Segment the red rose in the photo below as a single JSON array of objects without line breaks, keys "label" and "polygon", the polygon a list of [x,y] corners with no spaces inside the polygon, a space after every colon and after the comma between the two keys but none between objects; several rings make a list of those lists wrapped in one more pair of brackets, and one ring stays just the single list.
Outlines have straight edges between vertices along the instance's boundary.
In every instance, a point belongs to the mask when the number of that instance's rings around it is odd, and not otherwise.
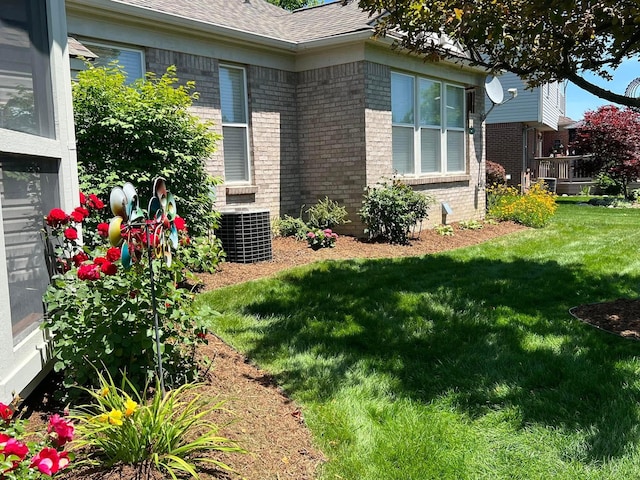
[{"label": "red rose", "polygon": [[96,257],[94,260],[94,264],[96,265],[100,265],[100,266],[105,263],[108,262],[107,258],[103,257]]},{"label": "red rose", "polygon": [[108,233],[109,225],[106,223],[99,223],[97,226],[97,230],[99,235],[104,238],[108,237]]},{"label": "red rose", "polygon": [[76,209],[70,215],[71,220],[77,223],[81,223],[84,219],[85,218],[83,214]]},{"label": "red rose", "polygon": [[178,216],[176,216],[174,220],[174,224],[176,228],[178,231],[182,231],[186,230],[186,225],[185,221],[182,217]]},{"label": "red rose", "polygon": [[0,402],[0,418],[4,420],[5,421],[9,421],[12,417],[14,412],[13,411],[9,406],[5,404]]},{"label": "red rose", "polygon": [[75,240],[78,238],[78,234],[75,228],[71,227],[70,227],[64,230],[64,237],[68,240]]},{"label": "red rose", "polygon": [[68,223],[69,219],[67,215],[62,209],[58,208],[53,208],[49,213],[46,218],[47,224],[53,227],[57,227]]},{"label": "red rose", "polygon": [[85,205],[87,201],[86,197],[82,191],[79,192],[80,203],[81,205]]},{"label": "red rose", "polygon": [[88,204],[90,208],[97,209],[101,209],[105,206],[103,202],[94,194],[90,194]]},{"label": "red rose", "polygon": [[84,262],[88,260],[89,260],[89,256],[84,252],[79,252],[72,257],[72,259],[76,267],[78,267]]},{"label": "red rose", "polygon": [[115,247],[112,247],[107,250],[106,255],[106,259],[110,262],[114,262],[120,259],[121,254],[121,250],[120,249]]},{"label": "red rose", "polygon": [[79,279],[91,281],[92,280],[98,280],[100,277],[100,265],[92,264],[86,264],[82,265],[78,268],[77,275]]},{"label": "red rose", "polygon": [[103,263],[102,262],[101,269],[102,273],[109,276],[114,275],[117,273],[117,265],[113,263],[107,261]]}]

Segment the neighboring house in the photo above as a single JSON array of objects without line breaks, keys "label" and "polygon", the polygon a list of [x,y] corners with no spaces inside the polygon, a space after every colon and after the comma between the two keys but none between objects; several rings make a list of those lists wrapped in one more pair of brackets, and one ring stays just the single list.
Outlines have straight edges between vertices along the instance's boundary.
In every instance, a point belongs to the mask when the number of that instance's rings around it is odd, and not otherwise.
[{"label": "neighboring house", "polygon": [[[517,88],[518,92],[517,97],[505,104],[496,106],[486,118],[486,155],[488,160],[501,164],[510,176],[509,184],[520,185],[522,173],[530,169],[535,177],[536,157],[549,156],[554,148],[560,145],[566,150],[569,138],[565,127],[575,122],[566,117],[565,83],[552,82],[533,89],[526,89],[526,85],[515,74],[507,73],[499,77],[504,89]],[[486,100],[486,110],[490,108],[490,101]]]},{"label": "neighboring house", "polygon": [[69,211],[78,203],[78,192],[68,56],[64,0],[1,0],[0,8],[0,402],[9,402],[15,393],[28,393],[48,361],[48,343],[39,325],[43,315],[42,296],[49,281],[40,232],[43,226],[43,218],[52,207],[60,207]]},{"label": "neighboring house", "polygon": [[[69,34],[98,56],[97,63],[119,58],[132,78],[146,71],[160,74],[174,64],[181,81],[194,80],[201,97],[192,110],[204,119],[213,120],[216,131],[224,136],[209,164],[208,172],[225,180],[218,190],[217,207],[224,211],[244,207],[269,210],[272,217],[286,214],[299,215],[303,205],[309,206],[326,196],[346,206],[351,220],[342,233],[364,234],[357,212],[361,205],[364,188],[396,174],[416,189],[434,195],[439,202],[447,202],[453,211],[447,221],[484,217],[484,193],[480,191],[484,176],[484,137],[480,117],[484,102],[483,82],[486,74],[477,68],[442,62],[426,62],[421,58],[391,51],[391,41],[372,39],[374,20],[357,8],[357,1],[344,6],[340,2],[289,12],[261,0],[174,0],[67,0]],[[432,208],[431,224],[442,222],[440,203]],[[468,133],[468,120],[475,120],[475,134]]]}]

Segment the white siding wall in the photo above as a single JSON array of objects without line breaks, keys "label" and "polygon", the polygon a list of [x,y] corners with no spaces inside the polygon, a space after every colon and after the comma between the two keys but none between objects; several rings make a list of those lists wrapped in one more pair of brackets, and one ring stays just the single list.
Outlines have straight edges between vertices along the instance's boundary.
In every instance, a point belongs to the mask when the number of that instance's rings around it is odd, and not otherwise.
[{"label": "white siding wall", "polygon": [[[69,212],[78,202],[78,187],[72,112],[69,64],[66,40],[67,35],[64,6],[64,0],[47,0],[47,18],[50,29],[52,50],[50,57],[52,77],[53,104],[55,123],[55,139],[44,138],[29,134],[0,129],[0,153],[24,155],[57,161],[61,164],[58,176],[61,197],[57,205],[51,205],[50,208],[60,207]],[[46,368],[49,358],[47,337],[42,330],[36,329],[14,345],[7,270],[7,264],[4,240],[2,212],[0,207],[0,402],[9,402],[15,394],[26,395],[34,385],[35,380]]]},{"label": "white siding wall", "polygon": [[[565,83],[554,82],[532,89],[526,89],[526,84],[517,75],[510,73],[505,73],[499,77],[503,87],[505,100],[509,99],[508,88],[518,88],[518,97],[503,105],[497,105],[486,119],[486,124],[510,123],[514,122],[524,123],[544,129],[557,129],[559,118],[565,115]],[[491,107],[490,99],[485,98],[485,112]]]}]

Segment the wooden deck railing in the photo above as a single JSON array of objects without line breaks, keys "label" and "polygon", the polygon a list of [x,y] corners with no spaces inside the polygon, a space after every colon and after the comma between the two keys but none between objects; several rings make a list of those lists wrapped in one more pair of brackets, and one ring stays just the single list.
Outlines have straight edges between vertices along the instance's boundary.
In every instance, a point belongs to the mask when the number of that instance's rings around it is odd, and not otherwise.
[{"label": "wooden deck railing", "polygon": [[533,159],[533,172],[535,177],[540,178],[553,178],[563,182],[587,182],[593,179],[586,173],[584,156],[563,156],[561,157],[537,157]]}]

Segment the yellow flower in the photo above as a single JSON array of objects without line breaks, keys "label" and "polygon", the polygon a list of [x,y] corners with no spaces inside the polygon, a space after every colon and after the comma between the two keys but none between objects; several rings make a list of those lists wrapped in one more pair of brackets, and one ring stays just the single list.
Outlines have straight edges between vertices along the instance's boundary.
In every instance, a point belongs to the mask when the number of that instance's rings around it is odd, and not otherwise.
[{"label": "yellow flower", "polygon": [[96,417],[96,420],[101,423],[107,423],[108,421],[108,415],[105,413]]},{"label": "yellow flower", "polygon": [[121,411],[116,409],[114,409],[106,416],[108,416],[108,420],[110,424],[118,426],[122,425],[122,415],[123,415]]},{"label": "yellow flower", "polygon": [[105,387],[101,389],[100,395],[103,397],[107,396],[109,392],[109,387]]},{"label": "yellow flower", "polygon": [[125,416],[128,417],[132,415],[136,410],[138,406],[137,402],[136,402],[129,398],[128,397],[125,403]]}]

